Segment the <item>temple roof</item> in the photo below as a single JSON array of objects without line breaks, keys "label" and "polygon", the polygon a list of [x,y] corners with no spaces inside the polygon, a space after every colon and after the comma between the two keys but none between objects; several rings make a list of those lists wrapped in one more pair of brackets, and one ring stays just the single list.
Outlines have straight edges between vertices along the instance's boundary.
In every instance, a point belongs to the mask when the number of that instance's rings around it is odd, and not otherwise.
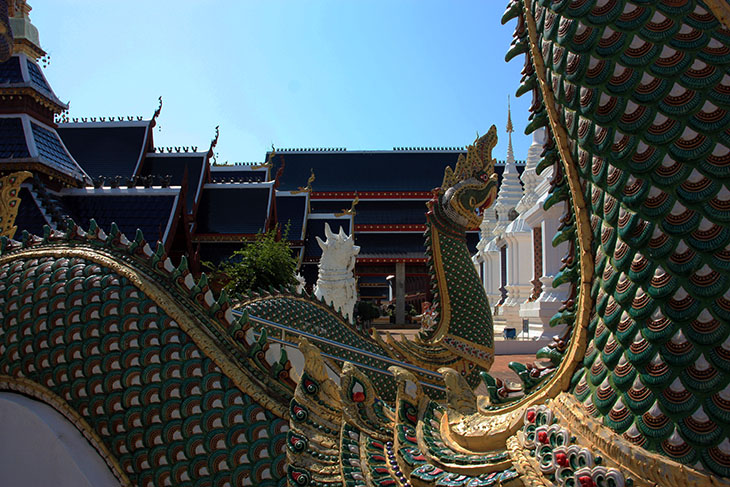
[{"label": "temple roof", "polygon": [[88,180],[88,177],[71,155],[53,128],[26,114],[17,115],[0,115],[0,165],[13,170],[45,168],[52,174],[56,174],[70,178],[77,182]]},{"label": "temple roof", "polygon": [[[418,224],[425,225],[427,208],[424,200],[413,200],[409,199],[397,200],[369,200],[363,199],[356,205],[355,225],[369,224]],[[312,211],[319,212],[340,212],[351,206],[346,202],[340,201],[312,200]]]},{"label": "temple roof", "polygon": [[26,139],[22,121],[20,117],[15,117],[11,118],[0,118],[0,158],[5,159],[26,158],[30,157],[30,153]]},{"label": "temple roof", "polygon": [[362,287],[388,287],[389,285],[388,281],[385,275],[374,276],[372,275],[364,275],[357,278],[358,285]]},{"label": "temple roof", "polygon": [[361,249],[357,260],[366,259],[425,259],[425,241],[422,233],[408,233],[398,234],[396,239],[389,233],[379,233],[373,234],[356,234],[356,243]]},{"label": "temple roof", "polygon": [[101,176],[111,178],[115,176],[132,177],[138,173],[141,161],[147,150],[150,125],[151,121],[147,120],[140,121],[63,123],[59,125],[57,131],[73,156],[89,175],[94,178]]},{"label": "temple roof", "polygon": [[38,64],[24,53],[20,53],[14,55],[4,62],[0,64],[0,87],[4,91],[12,89],[17,91],[25,88],[29,88],[36,92],[57,108],[62,110],[68,107],[60,100],[53,91]]},{"label": "temple roof", "polygon": [[[355,239],[357,245],[361,247],[360,253],[358,255],[358,260],[367,259],[426,259],[425,240],[422,232],[404,233],[399,233],[395,239],[390,231],[385,233],[357,233]],[[467,232],[466,240],[468,248],[472,254],[476,251],[476,245],[479,240],[479,232]]]},{"label": "temple roof", "polygon": [[198,226],[195,234],[255,234],[266,230],[267,219],[270,213],[270,206],[272,198],[273,182],[272,183],[234,184],[208,184],[204,185],[198,211]]},{"label": "temple roof", "polygon": [[161,241],[167,243],[168,237],[172,237],[172,230],[175,223],[181,188],[91,188],[63,190],[60,194],[60,200],[63,208],[72,219],[84,228],[88,227],[89,219],[95,219],[100,228],[107,232],[113,221],[129,239],[134,239],[137,228],[142,230],[145,239],[149,242]]},{"label": "temple roof", "polygon": [[276,197],[277,213],[277,221],[283,231],[289,224],[289,232],[287,236],[287,240],[304,240],[305,229],[305,225],[308,213],[308,193],[304,193],[292,194],[288,192],[277,191]]},{"label": "temple roof", "polygon": [[212,165],[210,175],[211,181],[216,183],[237,182],[263,182],[268,180],[269,170],[265,167],[242,163],[244,164],[224,165]]},{"label": "temple roof", "polygon": [[171,176],[170,184],[178,186],[182,185],[185,174],[187,169],[187,177],[186,210],[188,214],[193,214],[195,207],[195,203],[199,200],[204,181],[207,155],[203,152],[196,153],[151,153],[146,156],[139,171],[139,176],[148,176],[152,175],[162,177]]},{"label": "temple roof", "polygon": [[[279,190],[294,190],[305,185],[313,169],[316,178],[312,186],[314,191],[428,191],[442,184],[446,164],[454,166],[460,154],[467,154],[462,150],[422,150],[370,151],[297,151],[277,150],[277,155],[284,156],[286,166],[280,181]],[[276,171],[281,163],[279,157],[274,157]],[[499,175],[503,168],[499,163],[495,166],[495,170]]]}]

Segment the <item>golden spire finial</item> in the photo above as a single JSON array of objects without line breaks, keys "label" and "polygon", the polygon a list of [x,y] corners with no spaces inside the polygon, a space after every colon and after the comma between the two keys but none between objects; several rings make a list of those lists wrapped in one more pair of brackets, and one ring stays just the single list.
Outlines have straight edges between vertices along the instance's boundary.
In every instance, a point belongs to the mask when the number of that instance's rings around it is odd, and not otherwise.
[{"label": "golden spire finial", "polygon": [[510,98],[508,94],[508,116],[506,130],[507,133],[511,133],[514,132],[513,125],[511,119],[511,115]]}]

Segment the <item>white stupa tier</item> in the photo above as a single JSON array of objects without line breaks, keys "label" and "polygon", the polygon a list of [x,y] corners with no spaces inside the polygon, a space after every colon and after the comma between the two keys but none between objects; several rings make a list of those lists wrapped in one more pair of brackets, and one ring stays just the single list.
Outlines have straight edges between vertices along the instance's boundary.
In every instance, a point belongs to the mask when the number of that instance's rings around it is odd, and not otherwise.
[{"label": "white stupa tier", "polygon": [[515,162],[511,135],[514,130],[512,124],[510,111],[508,108],[508,118],[506,130],[508,134],[508,146],[507,157],[501,183],[495,205],[494,205],[497,215],[497,223],[494,230],[495,234],[503,232],[509,222],[515,219],[517,212],[516,208],[523,196],[523,190],[522,183]]},{"label": "white stupa tier", "polygon": [[527,153],[525,168],[520,178],[524,188],[524,193],[520,201],[516,207],[516,211],[520,214],[522,214],[533,206],[539,197],[536,191],[536,188],[543,178],[539,177],[536,172],[537,165],[540,161],[544,139],[544,129],[539,129],[533,132],[533,139]]}]

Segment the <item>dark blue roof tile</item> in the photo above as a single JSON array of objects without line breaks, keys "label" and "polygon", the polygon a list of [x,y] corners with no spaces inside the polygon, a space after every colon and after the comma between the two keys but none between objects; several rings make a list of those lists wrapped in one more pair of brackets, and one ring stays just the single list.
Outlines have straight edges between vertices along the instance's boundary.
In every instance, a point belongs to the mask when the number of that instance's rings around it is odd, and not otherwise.
[{"label": "dark blue roof tile", "polygon": [[19,118],[0,118],[0,159],[25,158],[30,157],[25,137],[21,119]]},{"label": "dark blue roof tile", "polygon": [[287,236],[288,240],[303,240],[304,222],[307,212],[307,199],[306,194],[301,194],[297,195],[277,195],[276,200],[278,222],[283,231],[289,224],[289,232]]},{"label": "dark blue roof tile", "polygon": [[206,234],[254,234],[265,230],[265,226],[268,215],[272,184],[252,184],[250,185],[208,185],[203,188],[198,214],[198,226],[195,233]]},{"label": "dark blue roof tile", "polygon": [[[355,224],[426,224],[426,202],[422,200],[402,200],[379,201],[375,200],[360,200],[355,209],[356,214],[355,219]],[[312,212],[338,212],[350,207],[350,203],[345,201],[312,200]]]},{"label": "dark blue roof tile", "polygon": [[0,84],[22,83],[23,81],[19,58],[16,55],[6,61],[0,64]]},{"label": "dark blue roof tile", "polygon": [[358,257],[367,258],[426,258],[425,249],[424,238],[421,233],[400,233],[396,235],[388,233],[382,234],[356,234],[355,242],[361,249]]},{"label": "dark blue roof tile", "polygon": [[31,123],[31,126],[34,140],[39,152],[40,157],[55,166],[56,169],[64,173],[78,175],[80,174],[79,168],[61,143],[57,134],[35,123]]},{"label": "dark blue roof tile", "polygon": [[34,62],[29,59],[27,61],[28,72],[30,79],[30,85],[47,95],[51,95],[52,91],[50,87],[47,83],[38,65]]},{"label": "dark blue roof tile", "polygon": [[186,211],[191,214],[194,209],[199,188],[202,184],[206,165],[205,162],[205,154],[189,155],[182,154],[166,155],[154,155],[150,154],[144,159],[140,173],[141,176],[147,176],[154,175],[163,177],[167,176],[171,176],[170,184],[181,186],[184,176],[186,168],[188,172],[188,184],[186,198]]},{"label": "dark blue roof tile", "polygon": [[[419,152],[397,151],[340,151],[338,152],[306,152],[278,153],[285,157],[286,166],[280,181],[279,190],[293,190],[305,185],[310,175],[310,170],[314,171],[316,178],[313,184],[313,191],[428,191],[441,185],[446,165],[454,166],[460,154],[466,152],[450,151],[429,151]],[[501,176],[504,166],[497,164],[494,169]],[[274,174],[280,164],[279,158],[275,157],[276,166],[271,170]],[[524,168],[524,162],[517,165],[520,173]]]},{"label": "dark blue roof tile", "polygon": [[89,220],[93,218],[103,230],[108,231],[112,223],[116,223],[120,230],[130,239],[134,239],[137,228],[141,229],[146,240],[152,243],[164,237],[176,206],[177,195],[168,190],[163,195],[155,194],[155,190],[121,194],[102,194],[100,189],[98,194],[87,194],[81,193],[63,194],[62,199],[65,207],[76,222],[84,228],[88,228]]},{"label": "dark blue roof tile", "polygon": [[132,177],[145,148],[148,124],[141,124],[115,126],[107,124],[100,124],[96,126],[82,125],[84,126],[61,125],[57,130],[64,143],[74,158],[92,179],[101,176],[111,178],[115,176]]}]

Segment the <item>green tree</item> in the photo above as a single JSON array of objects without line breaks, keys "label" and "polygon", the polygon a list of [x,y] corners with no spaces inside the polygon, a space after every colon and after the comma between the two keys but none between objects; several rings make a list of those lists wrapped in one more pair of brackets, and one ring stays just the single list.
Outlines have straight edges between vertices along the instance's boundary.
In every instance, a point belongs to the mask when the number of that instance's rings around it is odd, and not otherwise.
[{"label": "green tree", "polygon": [[380,308],[372,303],[365,301],[358,301],[355,306],[355,313],[356,321],[361,321],[363,326],[369,326],[372,321],[380,316]]},{"label": "green tree", "polygon": [[224,288],[233,299],[241,299],[252,291],[285,285],[297,284],[294,275],[296,267],[296,261],[286,240],[287,228],[282,238],[278,239],[276,230],[258,234],[255,240],[246,244],[242,249],[236,251],[227,259],[219,264],[215,270],[225,275],[228,281]]}]

